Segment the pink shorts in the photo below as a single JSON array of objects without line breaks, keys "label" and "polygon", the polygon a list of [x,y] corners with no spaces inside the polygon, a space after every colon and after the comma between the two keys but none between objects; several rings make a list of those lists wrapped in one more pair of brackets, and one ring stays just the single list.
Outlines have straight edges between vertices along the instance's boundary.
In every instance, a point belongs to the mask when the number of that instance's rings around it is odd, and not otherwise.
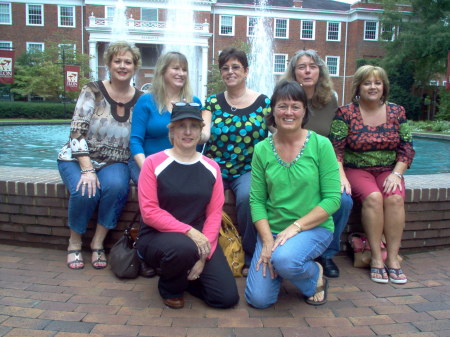
[{"label": "pink shorts", "polygon": [[383,191],[383,184],[388,175],[391,174],[391,171],[377,172],[370,172],[366,170],[362,169],[349,168],[345,168],[346,176],[351,186],[352,193],[352,197],[357,200],[361,202],[370,194],[374,192],[380,192],[384,199],[388,197],[395,194],[399,195],[405,200],[405,187],[404,180],[401,181],[402,187],[402,191],[398,188],[393,191],[395,192],[385,193]]}]

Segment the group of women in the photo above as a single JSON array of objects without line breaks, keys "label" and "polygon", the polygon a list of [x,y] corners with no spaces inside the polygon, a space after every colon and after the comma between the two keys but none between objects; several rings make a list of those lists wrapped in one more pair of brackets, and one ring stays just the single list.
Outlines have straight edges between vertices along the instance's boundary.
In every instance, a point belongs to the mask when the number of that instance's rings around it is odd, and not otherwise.
[{"label": "group of women", "polygon": [[[69,191],[69,221],[70,235],[67,260],[69,269],[84,268],[81,237],[86,231],[88,223],[98,208],[96,229],[91,244],[93,267],[99,269],[107,267],[103,242],[109,229],[114,228],[127,199],[130,177],[137,185],[142,221],[136,245],[139,256],[147,265],[159,271],[158,288],[164,303],[171,308],[183,308],[185,290],[214,307],[225,308],[234,306],[239,300],[236,284],[218,241],[225,189],[232,189],[236,197],[237,227],[242,237],[245,254],[246,302],[257,308],[264,308],[276,303],[282,280],[291,281],[305,297],[306,304],[319,305],[327,302],[328,277],[339,277],[339,270],[332,258],[339,250],[341,234],[347,222],[354,201],[362,203],[362,222],[372,249],[370,277],[375,282],[407,283],[407,279],[399,264],[398,256],[405,215],[403,202],[405,194],[403,174],[412,162],[414,151],[404,109],[387,101],[389,80],[381,67],[363,66],[355,72],[352,90],[352,103],[339,108],[326,65],[314,50],[300,50],[291,60],[285,75],[276,86],[271,99],[246,87],[249,70],[246,54],[234,48],[227,48],[219,55],[219,69],[227,91],[209,96],[204,104],[191,92],[187,59],[180,52],[168,52],[158,59],[150,92],[144,94],[129,84],[140,64],[140,51],[125,42],[115,42],[105,51],[105,62],[109,71],[109,80],[88,83],[81,91],[71,125],[70,139],[57,157],[60,174]],[[387,260],[383,261],[379,244],[384,233],[387,243]],[[198,152],[199,144],[204,144],[203,154]]]}]

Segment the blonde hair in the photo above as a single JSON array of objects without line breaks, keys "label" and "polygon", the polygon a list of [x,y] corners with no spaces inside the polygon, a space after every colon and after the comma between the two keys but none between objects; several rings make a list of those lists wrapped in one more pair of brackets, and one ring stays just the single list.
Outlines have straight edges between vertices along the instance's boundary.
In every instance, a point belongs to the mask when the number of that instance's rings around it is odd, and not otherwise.
[{"label": "blonde hair", "polygon": [[117,41],[110,44],[106,51],[105,51],[103,56],[105,65],[109,68],[113,58],[116,54],[130,52],[132,55],[133,62],[135,66],[136,70],[141,66],[141,54],[138,48],[132,45],[125,41]]},{"label": "blonde hair", "polygon": [[295,70],[299,59],[304,56],[308,56],[318,65],[319,69],[319,76],[317,84],[316,84],[313,96],[311,100],[311,103],[314,108],[320,109],[329,103],[333,95],[333,84],[330,78],[328,68],[324,61],[323,61],[315,50],[310,49],[308,50],[303,50],[297,51],[290,61],[286,71],[280,79],[283,80],[296,81]]},{"label": "blonde hair", "polygon": [[172,62],[178,62],[182,67],[186,68],[187,72],[186,79],[185,83],[183,87],[180,91],[180,97],[179,101],[186,100],[187,102],[191,102],[193,98],[192,90],[190,85],[189,78],[189,73],[188,62],[185,56],[178,52],[168,52],[158,58],[155,68],[155,73],[153,82],[150,91],[154,96],[155,101],[160,115],[166,107],[166,86],[164,76],[168,68]]},{"label": "blonde hair", "polygon": [[381,98],[381,101],[383,104],[386,103],[389,92],[389,86],[390,86],[388,77],[386,71],[382,68],[377,66],[369,65],[364,65],[357,69],[353,77],[352,85],[351,89],[352,97],[352,102],[357,103],[359,102],[359,92],[361,84],[371,76],[373,75],[376,78],[380,79],[383,83],[383,94]]}]

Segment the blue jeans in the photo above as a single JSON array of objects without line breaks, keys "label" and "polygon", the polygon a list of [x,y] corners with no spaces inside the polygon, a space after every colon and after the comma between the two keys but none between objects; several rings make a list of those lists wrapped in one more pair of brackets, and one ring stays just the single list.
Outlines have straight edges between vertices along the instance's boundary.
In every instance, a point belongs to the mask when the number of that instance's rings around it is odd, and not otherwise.
[{"label": "blue jeans", "polygon": [[231,189],[235,195],[236,203],[237,228],[242,238],[242,243],[245,254],[245,265],[249,266],[251,262],[255,249],[256,241],[256,229],[252,221],[249,202],[251,175],[251,171],[244,174],[233,180],[224,180],[224,189]]},{"label": "blue jeans", "polygon": [[58,161],[58,167],[62,180],[68,189],[70,194],[68,212],[68,226],[75,232],[79,234],[84,234],[91,218],[98,206],[98,212],[97,223],[108,229],[115,228],[119,217],[127,201],[129,189],[129,172],[127,164],[123,163],[117,163],[109,165],[97,171],[97,176],[100,182],[100,189],[97,189],[95,197],[89,198],[86,192],[84,196],[81,195],[81,188],[76,192],[76,188],[81,176],[80,167],[79,163],[75,161]]},{"label": "blue jeans", "polygon": [[291,281],[303,295],[310,297],[315,293],[319,276],[319,266],[313,261],[325,251],[332,238],[332,232],[319,226],[312,229],[302,232],[287,240],[283,246],[278,246],[272,254],[271,261],[277,275],[276,279],[271,279],[270,274],[268,270],[264,278],[262,271],[262,265],[256,272],[256,265],[260,257],[262,246],[262,242],[258,234],[256,247],[247,279],[245,294],[246,301],[252,306],[256,308],[266,308],[276,303],[283,278],[284,279]]},{"label": "blue jeans", "polygon": [[335,227],[332,241],[326,250],[322,255],[323,258],[331,258],[335,256],[340,250],[340,241],[341,235],[347,224],[353,205],[353,201],[351,195],[344,191],[341,196],[341,205],[338,211],[333,214],[333,219]]}]

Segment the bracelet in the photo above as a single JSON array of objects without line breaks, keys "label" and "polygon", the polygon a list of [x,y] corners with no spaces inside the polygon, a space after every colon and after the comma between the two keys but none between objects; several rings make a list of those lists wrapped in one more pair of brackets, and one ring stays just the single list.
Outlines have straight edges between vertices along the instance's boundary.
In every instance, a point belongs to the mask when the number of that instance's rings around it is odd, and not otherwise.
[{"label": "bracelet", "polygon": [[92,169],[81,170],[81,174],[92,173],[96,173],[96,171],[93,167]]},{"label": "bracelet", "polygon": [[403,179],[403,174],[401,174],[401,173],[396,171],[392,171],[392,175],[393,174],[397,176],[401,179]]},{"label": "bracelet", "polygon": [[294,226],[296,226],[298,230],[297,232],[299,233],[303,231],[303,230],[302,226],[295,221],[293,222]]}]

